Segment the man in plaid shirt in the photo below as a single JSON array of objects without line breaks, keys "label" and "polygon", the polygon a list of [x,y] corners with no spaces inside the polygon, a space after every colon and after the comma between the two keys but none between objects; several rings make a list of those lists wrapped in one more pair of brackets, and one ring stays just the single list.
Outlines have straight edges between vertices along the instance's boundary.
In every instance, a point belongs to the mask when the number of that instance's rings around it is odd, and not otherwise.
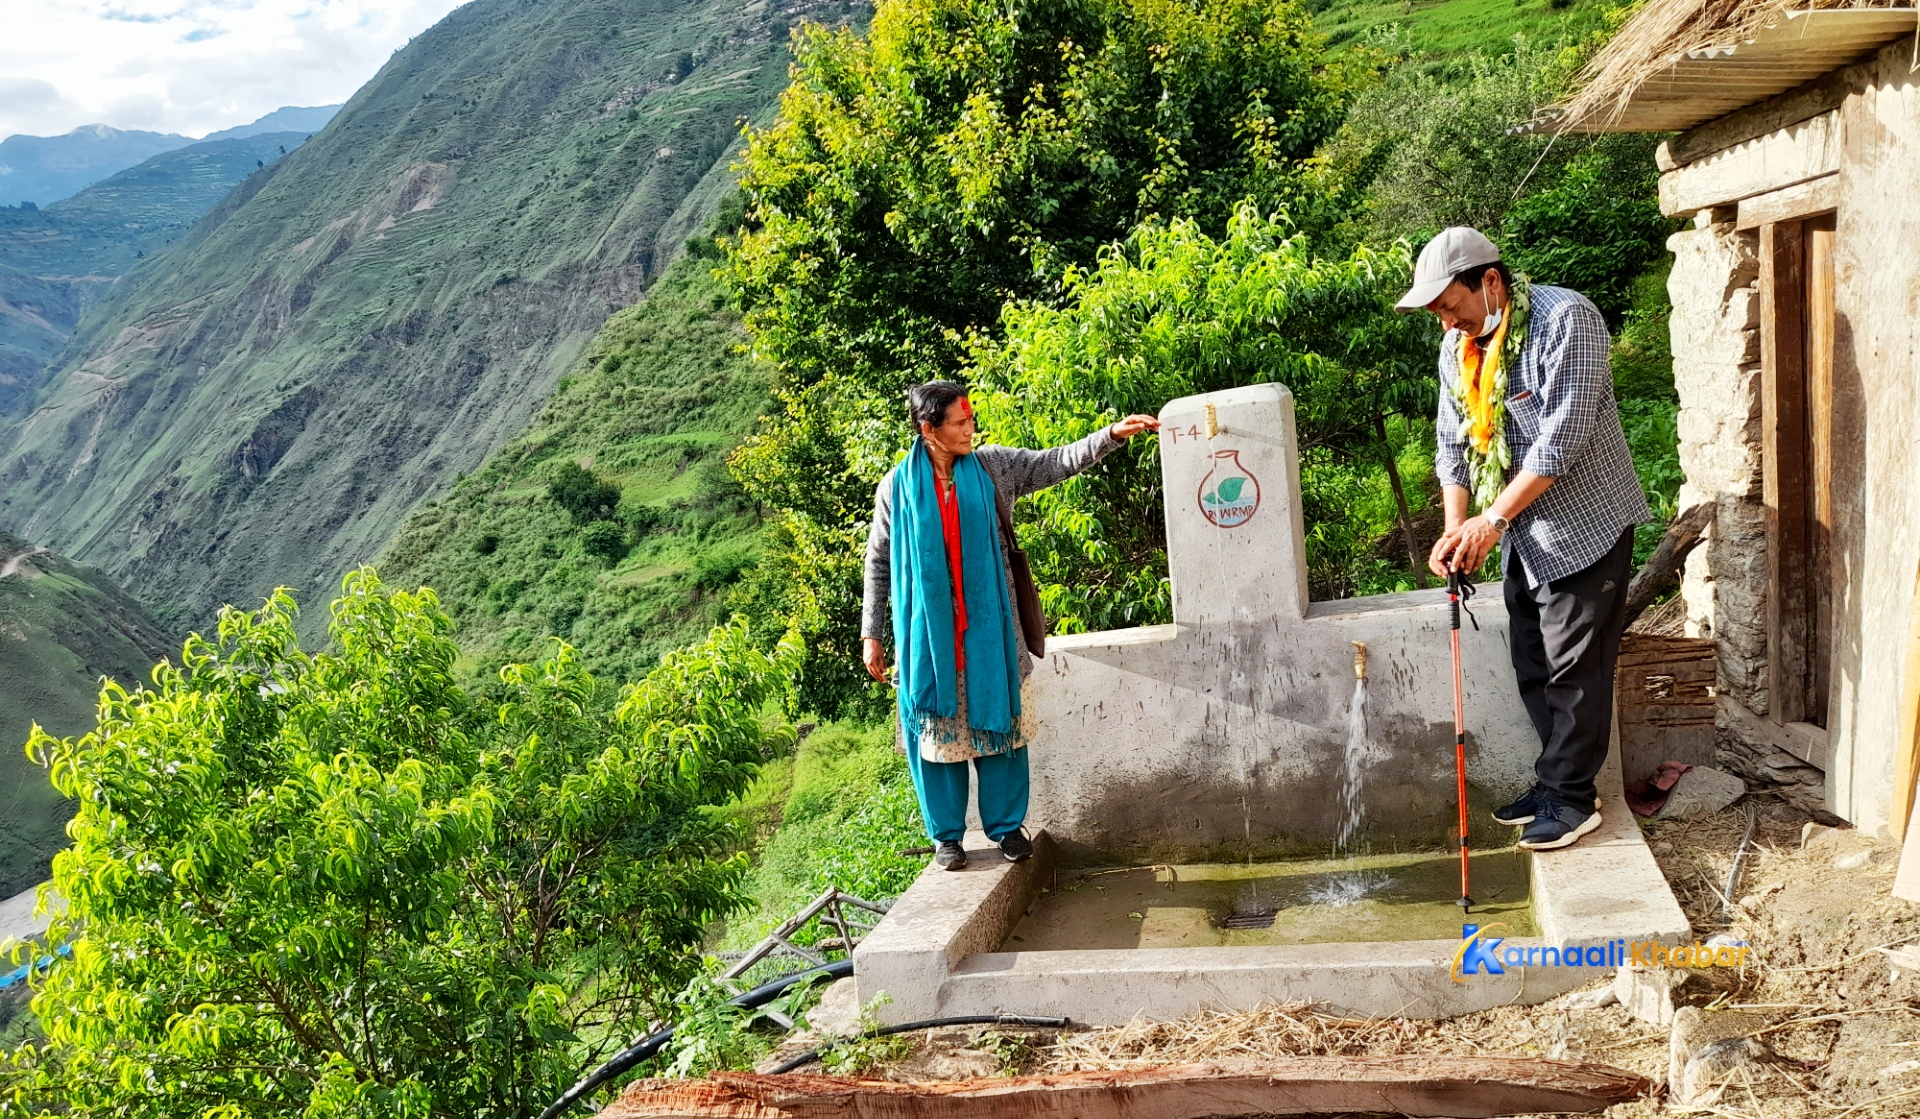
[{"label": "man in plaid shirt", "polygon": [[1564,848],[1598,827],[1601,817],[1595,782],[1610,740],[1614,674],[1630,574],[1634,525],[1651,518],[1621,427],[1608,359],[1609,340],[1603,319],[1592,303],[1575,291],[1542,285],[1528,287],[1524,345],[1507,347],[1503,433],[1509,455],[1504,485],[1477,515],[1469,515],[1471,477],[1456,390],[1463,338],[1494,342],[1496,329],[1515,315],[1514,279],[1494,245],[1478,231],[1458,226],[1441,232],[1419,255],[1412,288],[1397,306],[1404,312],[1425,308],[1448,330],[1441,348],[1436,470],[1444,492],[1446,531],[1430,552],[1430,566],[1437,575],[1478,570],[1494,546],[1501,544],[1512,654],[1520,695],[1543,744],[1533,788],[1493,814],[1498,823],[1525,826],[1519,846],[1532,849]]}]

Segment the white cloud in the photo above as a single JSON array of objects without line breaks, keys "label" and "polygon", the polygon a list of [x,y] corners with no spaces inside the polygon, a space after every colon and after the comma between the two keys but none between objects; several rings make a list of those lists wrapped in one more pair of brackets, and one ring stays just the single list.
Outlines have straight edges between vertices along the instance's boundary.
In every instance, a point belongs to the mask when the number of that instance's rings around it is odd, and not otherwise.
[{"label": "white cloud", "polygon": [[283,105],[319,105],[343,102],[400,47],[458,5],[463,0],[5,0],[4,34],[0,34],[0,138],[16,132],[52,136],[89,122],[197,136],[251,121]]}]

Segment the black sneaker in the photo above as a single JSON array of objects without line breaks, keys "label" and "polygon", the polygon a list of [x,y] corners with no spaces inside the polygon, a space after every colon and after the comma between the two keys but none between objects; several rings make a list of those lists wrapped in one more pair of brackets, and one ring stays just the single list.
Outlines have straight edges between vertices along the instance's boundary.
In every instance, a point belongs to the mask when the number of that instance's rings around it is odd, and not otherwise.
[{"label": "black sneaker", "polygon": [[955,871],[962,869],[967,865],[968,858],[965,849],[960,843],[951,841],[938,841],[935,848],[934,864],[944,870]]},{"label": "black sneaker", "polygon": [[1548,797],[1537,802],[1535,818],[1526,827],[1518,843],[1519,848],[1533,850],[1549,850],[1567,847],[1597,828],[1602,820],[1598,810],[1591,811]]},{"label": "black sneaker", "polygon": [[998,842],[1004,857],[1008,862],[1017,863],[1025,860],[1033,854],[1033,845],[1030,839],[1026,837],[1023,830],[1018,830],[1005,836]]},{"label": "black sneaker", "polygon": [[1533,822],[1540,807],[1543,791],[1540,785],[1536,783],[1514,801],[1493,811],[1492,818],[1498,824],[1505,826],[1520,826]]}]

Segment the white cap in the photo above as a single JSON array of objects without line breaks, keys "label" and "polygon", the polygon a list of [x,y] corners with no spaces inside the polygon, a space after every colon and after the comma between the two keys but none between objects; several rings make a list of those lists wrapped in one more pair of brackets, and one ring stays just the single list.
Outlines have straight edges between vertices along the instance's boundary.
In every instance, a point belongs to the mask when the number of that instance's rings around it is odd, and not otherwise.
[{"label": "white cap", "polygon": [[1440,295],[1458,274],[1477,267],[1491,265],[1501,260],[1500,250],[1484,235],[1477,230],[1463,226],[1444,229],[1425,246],[1418,256],[1410,289],[1396,304],[1397,311],[1408,312],[1423,309]]}]

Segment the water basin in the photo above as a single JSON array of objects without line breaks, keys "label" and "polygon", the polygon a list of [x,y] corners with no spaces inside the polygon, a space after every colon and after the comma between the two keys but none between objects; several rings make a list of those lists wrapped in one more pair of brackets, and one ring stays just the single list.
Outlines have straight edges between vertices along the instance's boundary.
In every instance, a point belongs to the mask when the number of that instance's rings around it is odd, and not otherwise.
[{"label": "water basin", "polygon": [[[1458,856],[1444,851],[1332,859],[1150,867],[1060,873],[1017,923],[999,950],[1003,952],[1251,946],[1458,939],[1463,917],[1458,904]],[[1474,908],[1468,920],[1505,925],[1505,936],[1536,936],[1531,904],[1527,855],[1512,847],[1473,853],[1471,862]]]}]

